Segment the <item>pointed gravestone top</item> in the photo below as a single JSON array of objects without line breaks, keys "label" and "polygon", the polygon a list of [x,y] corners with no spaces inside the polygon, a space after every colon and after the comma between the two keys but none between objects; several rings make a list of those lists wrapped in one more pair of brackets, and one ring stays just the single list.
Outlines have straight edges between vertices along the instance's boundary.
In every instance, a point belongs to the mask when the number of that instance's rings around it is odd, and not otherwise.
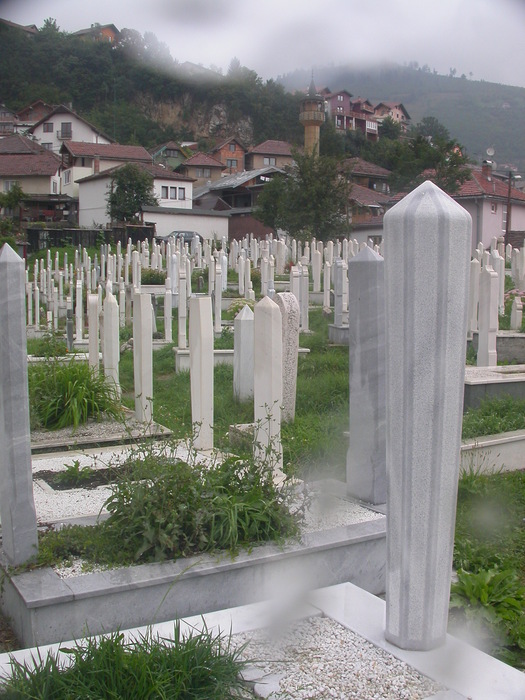
[{"label": "pointed gravestone top", "polygon": [[356,262],[368,262],[366,261],[375,262],[383,262],[383,257],[381,256],[368,246],[365,246],[359,253],[348,260],[348,264],[352,264]]},{"label": "pointed gravestone top", "polygon": [[252,310],[248,305],[244,305],[240,312],[237,314],[236,319],[243,320],[253,320],[254,316],[254,314]]},{"label": "pointed gravestone top", "polygon": [[4,243],[0,250],[0,260],[2,263],[9,262],[22,262],[22,258],[16,253],[8,243]]},{"label": "pointed gravestone top", "polygon": [[427,213],[432,216],[447,217],[449,227],[453,225],[453,221],[467,221],[471,223],[471,216],[463,207],[431,181],[427,180],[411,192],[387,212],[384,217],[385,232],[388,230],[387,222],[392,225],[392,220],[404,217],[406,215],[417,216],[423,216]]}]

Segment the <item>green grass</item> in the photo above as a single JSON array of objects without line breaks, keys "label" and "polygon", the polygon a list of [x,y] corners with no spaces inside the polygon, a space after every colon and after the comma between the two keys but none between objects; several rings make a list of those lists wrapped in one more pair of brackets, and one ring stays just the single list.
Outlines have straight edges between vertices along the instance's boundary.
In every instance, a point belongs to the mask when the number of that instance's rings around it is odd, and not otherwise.
[{"label": "green grass", "polygon": [[242,649],[235,649],[231,644],[231,639],[206,630],[183,635],[179,624],[175,623],[173,639],[154,638],[151,634],[127,642],[122,634],[117,632],[99,639],[89,638],[70,647],[36,660],[34,669],[13,660],[9,682],[0,690],[0,698],[23,698],[73,700],[91,700],[95,698],[117,698],[121,700],[145,700],[149,698],[168,698],[172,700],[231,700],[248,696],[240,674],[246,663],[241,659]]},{"label": "green grass", "polygon": [[469,409],[464,413],[463,420],[462,435],[463,439],[472,439],[483,436],[518,430],[525,429],[525,400],[514,399],[510,397],[487,399],[482,402],[479,408]]}]

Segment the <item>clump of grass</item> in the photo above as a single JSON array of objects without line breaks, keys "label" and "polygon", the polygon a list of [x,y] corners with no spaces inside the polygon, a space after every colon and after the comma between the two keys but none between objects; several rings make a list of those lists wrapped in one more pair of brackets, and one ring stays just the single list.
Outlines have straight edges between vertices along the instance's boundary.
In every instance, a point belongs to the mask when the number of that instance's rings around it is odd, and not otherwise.
[{"label": "clump of grass", "polygon": [[141,268],[141,284],[148,285],[164,285],[166,280],[166,272],[159,270],[147,268]]},{"label": "clump of grass", "polygon": [[55,332],[50,332],[45,334],[40,338],[27,339],[27,350],[28,354],[38,357],[53,357],[66,355],[68,351],[66,341],[63,335]]},{"label": "clump of grass", "polygon": [[246,688],[239,674],[247,663],[241,660],[242,648],[236,649],[231,645],[231,639],[205,629],[201,632],[194,631],[189,635],[183,634],[179,623],[175,623],[173,639],[161,639],[148,634],[127,642],[123,634],[118,632],[97,639],[91,638],[37,660],[35,665],[27,665],[12,659],[12,672],[6,684],[0,691],[0,698],[74,698],[78,700],[97,698],[132,698],[138,700],[149,698],[162,698],[204,700],[229,700],[246,697]]},{"label": "clump of grass", "polygon": [[99,418],[104,414],[118,417],[120,409],[113,386],[106,381],[104,377],[84,362],[70,361],[66,363],[51,359],[47,362],[31,365],[28,372],[31,422],[33,428],[40,426],[47,429],[57,429],[70,426],[76,428],[90,418]]},{"label": "clump of grass", "polygon": [[202,552],[225,550],[235,553],[242,547],[250,547],[259,542],[279,541],[298,532],[297,516],[290,513],[291,487],[275,487],[271,467],[233,457],[205,466],[172,460],[168,449],[158,454],[152,450],[136,455],[124,464],[124,475],[111,485],[112,492],[105,505],[110,514],[108,519],[90,528],[69,527],[41,534],[39,563],[47,565],[79,556],[93,564],[127,564],[165,561]]},{"label": "clump of grass", "polygon": [[508,396],[506,397],[488,399],[484,400],[478,408],[469,408],[463,416],[462,439],[470,439],[482,436],[517,430],[525,429],[525,400],[519,400]]}]

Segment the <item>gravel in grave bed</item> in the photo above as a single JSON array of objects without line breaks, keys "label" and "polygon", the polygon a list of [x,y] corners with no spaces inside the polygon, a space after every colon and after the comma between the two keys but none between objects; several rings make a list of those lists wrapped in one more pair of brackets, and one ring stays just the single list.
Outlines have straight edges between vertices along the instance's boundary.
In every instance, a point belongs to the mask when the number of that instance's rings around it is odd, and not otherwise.
[{"label": "gravel in grave bed", "polygon": [[255,691],[258,697],[268,697],[272,700],[326,700],[332,698],[343,700],[422,700],[439,692],[442,688],[412,668],[330,618],[324,617],[313,617],[296,623],[285,629],[258,630],[232,636],[233,646],[247,645],[241,655],[251,664],[244,677],[255,683]]}]

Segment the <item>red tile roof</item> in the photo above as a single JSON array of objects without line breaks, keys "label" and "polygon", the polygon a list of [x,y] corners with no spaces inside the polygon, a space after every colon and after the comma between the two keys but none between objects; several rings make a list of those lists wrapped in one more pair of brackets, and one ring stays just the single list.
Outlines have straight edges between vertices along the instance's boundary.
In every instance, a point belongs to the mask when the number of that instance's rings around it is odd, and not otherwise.
[{"label": "red tile roof", "polygon": [[0,177],[51,176],[56,174],[60,166],[60,160],[56,155],[49,151],[42,151],[44,152],[28,154],[0,154]]},{"label": "red tile roof", "polygon": [[361,206],[383,206],[390,200],[390,196],[381,193],[361,186],[356,184],[352,184],[349,199]]},{"label": "red tile roof", "polygon": [[[497,198],[499,199],[508,197],[508,182],[503,181],[491,175],[490,178],[478,168],[473,168],[470,179],[464,182],[460,187],[459,191],[454,194],[454,198],[469,197],[477,197],[484,196]],[[511,199],[525,202],[525,193],[512,187],[511,189]]]},{"label": "red tile roof", "polygon": [[[151,163],[136,162],[132,164],[149,173],[153,178],[158,179],[173,180],[189,182],[195,182],[194,178],[182,175],[164,167]],[[79,179],[77,182],[81,182],[88,181],[110,177],[110,178],[121,168],[125,166],[121,164],[116,166]]]},{"label": "red tile roof", "polygon": [[213,157],[208,155],[201,152],[198,152],[183,162],[183,166],[190,166],[219,167],[222,169],[226,167],[225,165]]},{"label": "red tile roof", "polygon": [[98,157],[109,160],[122,160],[151,162],[152,158],[151,154],[143,146],[136,146],[122,145],[113,143],[109,144],[67,141],[62,144],[61,150],[66,150],[74,157]]},{"label": "red tile roof", "polygon": [[17,154],[40,153],[46,150],[41,145],[29,138],[17,133],[15,133],[0,139],[0,154]]},{"label": "red tile roof", "polygon": [[290,144],[284,141],[274,140],[267,140],[249,150],[249,154],[275,155],[292,156],[291,148]]},{"label": "red tile roof", "polygon": [[345,160],[343,164],[349,168],[352,175],[358,175],[380,177],[386,178],[390,176],[392,171],[367,161],[358,157],[354,157]]}]

